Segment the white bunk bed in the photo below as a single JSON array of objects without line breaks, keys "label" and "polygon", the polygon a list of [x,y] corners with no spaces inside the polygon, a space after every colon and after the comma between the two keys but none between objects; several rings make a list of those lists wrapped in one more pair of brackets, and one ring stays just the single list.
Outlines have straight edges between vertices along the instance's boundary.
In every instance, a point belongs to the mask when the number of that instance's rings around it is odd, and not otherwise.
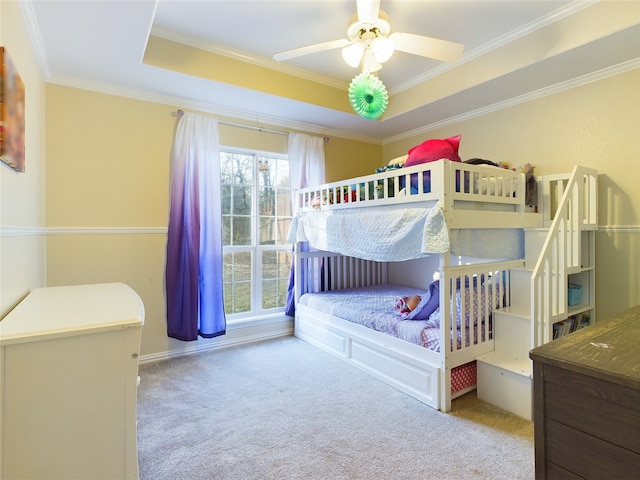
[{"label": "white bunk bed", "polygon": [[[451,390],[458,374],[475,378],[475,358],[494,350],[491,314],[493,309],[510,306],[510,270],[524,266],[523,228],[544,226],[542,213],[531,213],[525,202],[525,174],[495,167],[440,160],[434,162],[332,183],[299,191],[296,198],[297,214],[291,227],[290,240],[295,243],[296,336],[346,361],[436,409],[450,411],[452,398],[475,388],[472,384]],[[355,324],[333,307],[318,306],[309,294],[326,295],[331,292],[387,284],[391,262],[420,263],[418,259],[434,255],[438,257],[439,309],[425,322],[435,329],[436,340],[426,349],[425,332],[415,336],[424,340],[412,343],[388,332],[375,330],[364,320]],[[483,260],[473,264],[456,265],[459,255]],[[419,288],[426,293],[428,281],[421,285],[404,285],[408,296],[410,287]],[[393,304],[390,296],[386,301],[393,317]],[[391,296],[398,296],[399,290],[392,290]],[[405,330],[406,325],[389,329]],[[311,245],[311,251],[305,251],[304,245]]]}]

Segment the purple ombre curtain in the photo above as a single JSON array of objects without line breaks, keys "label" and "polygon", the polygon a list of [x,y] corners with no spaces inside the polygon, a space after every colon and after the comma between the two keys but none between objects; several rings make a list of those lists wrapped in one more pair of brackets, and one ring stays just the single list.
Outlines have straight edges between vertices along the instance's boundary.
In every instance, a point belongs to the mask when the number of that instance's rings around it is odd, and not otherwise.
[{"label": "purple ombre curtain", "polygon": [[[317,136],[311,136],[303,134],[289,133],[288,150],[289,168],[292,193],[293,214],[296,215],[294,200],[296,191],[302,188],[319,185],[325,183],[325,172],[324,139]],[[295,316],[294,267],[295,262],[292,262],[285,309],[285,314],[291,316]],[[303,248],[307,248],[306,244]]]},{"label": "purple ombre curtain", "polygon": [[224,311],[223,288],[221,191],[220,178],[218,124],[216,119],[185,112],[178,122],[171,155],[171,185],[166,267],[165,277],[167,302],[167,333],[169,337],[185,341],[198,340],[198,335],[208,338],[224,334],[226,329],[226,320]]}]

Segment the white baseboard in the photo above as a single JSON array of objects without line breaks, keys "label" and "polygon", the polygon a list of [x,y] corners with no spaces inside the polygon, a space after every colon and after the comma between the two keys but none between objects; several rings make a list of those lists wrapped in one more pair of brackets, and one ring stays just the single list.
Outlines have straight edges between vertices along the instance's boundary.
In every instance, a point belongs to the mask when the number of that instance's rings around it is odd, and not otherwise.
[{"label": "white baseboard", "polygon": [[183,348],[139,356],[139,364],[148,363],[182,356],[211,351],[268,340],[281,337],[293,335],[293,325],[289,327],[260,333],[252,333],[250,328],[244,329],[248,333],[238,336],[232,337],[220,336],[207,342],[190,344]]}]

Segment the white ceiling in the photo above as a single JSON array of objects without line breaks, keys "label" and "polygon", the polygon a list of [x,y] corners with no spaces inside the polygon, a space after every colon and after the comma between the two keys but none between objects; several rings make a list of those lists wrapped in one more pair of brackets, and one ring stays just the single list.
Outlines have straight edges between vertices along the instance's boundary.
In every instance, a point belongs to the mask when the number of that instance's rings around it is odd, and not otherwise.
[{"label": "white ceiling", "polygon": [[[21,3],[47,81],[167,103],[269,124],[305,126],[312,131],[385,141],[409,131],[435,125],[527,95],[613,66],[638,60],[640,56],[640,31],[637,25],[609,34],[523,66],[507,74],[471,85],[461,91],[430,101],[416,100],[414,108],[377,121],[363,119],[353,114],[143,64],[142,60],[150,34],[266,67],[344,88],[346,103],[348,83],[359,72],[345,64],[338,49],[279,63],[270,59],[275,52],[346,37],[347,20],[355,13],[356,1],[265,1],[173,1],[85,1],[32,0]],[[430,36],[463,43],[466,52],[454,65],[397,52],[378,74],[389,91],[390,100],[417,85],[428,85],[447,72],[591,6],[595,2],[586,0],[414,1],[382,0],[381,7],[391,18],[391,30]]]}]

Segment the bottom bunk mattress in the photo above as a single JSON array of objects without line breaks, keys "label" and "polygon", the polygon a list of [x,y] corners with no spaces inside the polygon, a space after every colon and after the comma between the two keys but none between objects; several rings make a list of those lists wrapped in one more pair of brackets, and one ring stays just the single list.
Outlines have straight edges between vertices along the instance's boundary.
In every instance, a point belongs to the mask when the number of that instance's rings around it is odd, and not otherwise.
[{"label": "bottom bunk mattress", "polygon": [[[421,318],[408,316],[399,312],[399,302],[408,297],[415,295],[421,296],[422,300],[413,313],[421,309],[429,300],[429,290],[390,284],[384,284],[364,287],[344,289],[305,294],[300,297],[299,303],[340,318],[440,353],[440,308],[436,304],[425,314],[423,309]],[[470,322],[467,314],[463,322],[462,312],[474,312],[473,318],[478,311],[483,312],[485,308],[485,297],[476,293],[476,288],[470,289],[466,287],[464,296],[457,292],[455,308],[458,326],[463,325],[467,326],[475,322]],[[458,350],[462,345],[462,331],[465,331],[465,346],[475,344],[479,334],[484,341],[484,328],[471,328],[459,328],[457,334]],[[494,294],[490,288],[488,294],[494,297],[494,301],[489,302],[489,313],[498,305],[498,288]],[[491,320],[489,326],[489,338],[491,338]],[[440,299],[435,291],[434,298]]]},{"label": "bottom bunk mattress", "polygon": [[[304,294],[300,298],[299,303],[313,309],[400,339],[407,342],[438,352],[440,351],[440,310],[438,306],[424,319],[407,319],[407,315],[402,315],[400,304],[402,300],[413,295],[420,295],[423,300],[421,304],[430,296],[429,291],[410,287],[388,284]],[[476,384],[475,361],[452,369],[452,393],[468,390]],[[484,311],[484,298],[476,295],[464,295],[464,305],[459,291],[455,307],[459,326],[461,322],[461,312]],[[458,330],[458,349],[462,343],[461,331],[465,331],[466,345],[472,344],[479,333],[477,328]],[[467,320],[462,323],[467,326],[474,323]],[[491,338],[491,331],[489,327],[489,338]],[[496,302],[489,302],[494,307]],[[478,298],[482,299],[479,303]]]}]

